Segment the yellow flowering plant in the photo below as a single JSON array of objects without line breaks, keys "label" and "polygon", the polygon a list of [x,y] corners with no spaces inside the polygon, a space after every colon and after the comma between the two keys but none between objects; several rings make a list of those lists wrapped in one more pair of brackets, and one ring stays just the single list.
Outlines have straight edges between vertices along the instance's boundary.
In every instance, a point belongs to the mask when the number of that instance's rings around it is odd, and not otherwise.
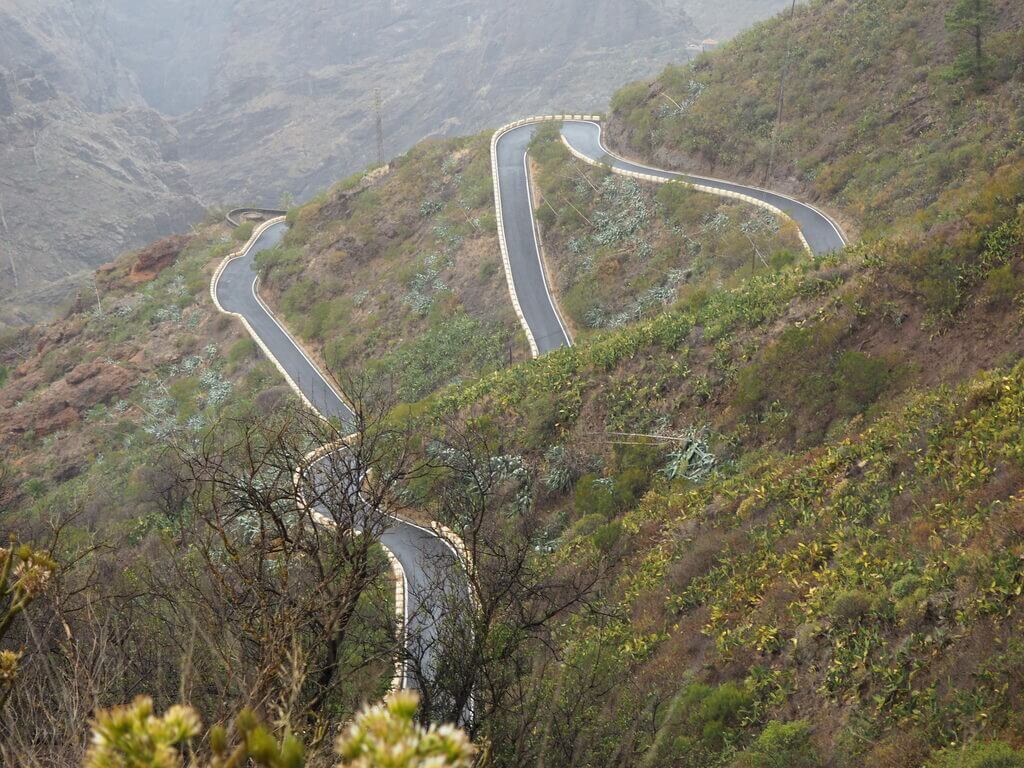
[{"label": "yellow flowering plant", "polygon": [[[0,548],[0,643],[9,631],[15,619],[29,604],[44,592],[56,568],[56,563],[46,554],[36,550],[26,544],[18,545],[16,538],[12,535],[7,548]],[[18,664],[22,653],[16,650],[0,649],[0,707],[6,699],[13,687],[18,675]]]},{"label": "yellow flowering plant", "polygon": [[[205,763],[195,756],[191,741],[203,732],[198,712],[188,706],[174,705],[162,716],[154,714],[152,699],[140,696],[131,704],[100,712],[94,721],[92,740],[85,762],[85,768],[184,768],[186,756],[190,756],[189,768],[239,768],[250,765],[266,768],[302,768],[306,764],[304,750],[299,740],[289,734],[278,740],[249,710],[240,713],[230,734],[222,727],[211,728],[207,736],[208,758]],[[337,768],[471,768],[476,750],[464,732],[452,725],[422,727],[414,720],[419,698],[413,693],[399,691],[380,704],[364,708],[338,739],[336,748],[341,760]]]}]

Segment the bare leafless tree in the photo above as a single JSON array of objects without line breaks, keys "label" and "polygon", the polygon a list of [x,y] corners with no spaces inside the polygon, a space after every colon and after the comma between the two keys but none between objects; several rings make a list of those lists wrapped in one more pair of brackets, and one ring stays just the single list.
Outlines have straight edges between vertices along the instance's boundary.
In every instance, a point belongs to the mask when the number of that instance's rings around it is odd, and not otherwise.
[{"label": "bare leafless tree", "polygon": [[221,681],[227,699],[243,703],[283,722],[312,724],[314,742],[326,732],[318,713],[336,708],[340,701],[369,697],[376,691],[354,688],[342,677],[356,665],[369,665],[384,671],[396,653],[390,572],[378,543],[389,522],[395,488],[418,470],[409,432],[389,426],[384,417],[391,407],[381,400],[355,405],[354,420],[344,429],[301,409],[284,408],[270,419],[222,421],[206,438],[177,450],[192,492],[193,525],[183,528],[176,546],[182,555],[167,591],[184,587],[201,620],[192,619],[206,653],[201,662],[220,674],[194,674],[188,685],[205,685],[212,679]]},{"label": "bare leafless tree", "polygon": [[[410,664],[423,694],[424,718],[468,722],[474,735],[487,739],[494,737],[498,728],[504,729],[502,740],[518,738],[515,731],[528,730],[535,712],[524,704],[535,695],[556,650],[553,634],[560,621],[575,611],[589,611],[611,562],[596,552],[574,552],[571,558],[551,547],[548,521],[533,501],[538,495],[529,469],[519,457],[508,454],[500,438],[474,421],[464,425],[448,425],[444,439],[429,450],[438,473],[430,490],[431,510],[463,539],[469,563],[467,591],[434,584],[435,597],[422,601],[437,629],[429,644],[412,645]],[[514,710],[521,721],[513,726],[508,714]]]},{"label": "bare leafless tree", "polygon": [[[397,486],[415,477],[421,464],[410,428],[394,426],[387,417],[394,405],[385,393],[356,400],[354,417],[344,425],[326,422],[303,408],[283,406],[271,413],[245,414],[226,419],[198,438],[177,444],[133,476],[138,512],[161,522],[139,539],[132,524],[105,526],[102,540],[92,527],[103,488],[84,489],[63,508],[27,516],[23,535],[62,560],[30,622],[19,622],[14,642],[25,649],[17,690],[0,710],[0,762],[30,766],[79,765],[92,712],[147,693],[160,708],[181,700],[195,705],[208,723],[223,721],[248,704],[281,726],[302,731],[312,751],[329,742],[329,729],[343,721],[342,713],[382,694],[392,678],[398,649],[391,571],[378,543],[394,512]],[[11,483],[0,483],[0,505],[19,502]]]}]

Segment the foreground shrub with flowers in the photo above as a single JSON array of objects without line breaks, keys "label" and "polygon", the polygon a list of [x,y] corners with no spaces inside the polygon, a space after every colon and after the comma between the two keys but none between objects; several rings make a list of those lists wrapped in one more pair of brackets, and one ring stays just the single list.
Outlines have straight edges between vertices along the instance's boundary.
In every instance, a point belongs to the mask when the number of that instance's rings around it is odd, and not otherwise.
[{"label": "foreground shrub with flowers", "polygon": [[[42,592],[56,567],[56,563],[47,555],[25,544],[19,545],[12,534],[8,548],[0,548],[0,641],[4,638],[16,618]],[[0,707],[2,707],[16,680],[21,651],[0,648]]]},{"label": "foreground shrub with flowers", "polygon": [[[198,757],[192,743],[203,732],[200,718],[192,707],[175,705],[161,716],[154,714],[152,699],[140,696],[132,704],[100,712],[94,722],[92,745],[86,757],[85,768],[182,768],[188,755],[190,768],[233,768],[250,765],[266,768],[303,768],[306,764],[303,745],[289,733],[278,739],[248,709],[239,714],[230,732],[219,725],[209,729],[206,739],[205,759]],[[419,696],[408,692],[392,694],[383,704],[365,708],[337,741],[337,751],[341,758],[338,768],[470,768],[476,750],[464,733],[454,726],[432,726],[425,728],[414,722]]]}]

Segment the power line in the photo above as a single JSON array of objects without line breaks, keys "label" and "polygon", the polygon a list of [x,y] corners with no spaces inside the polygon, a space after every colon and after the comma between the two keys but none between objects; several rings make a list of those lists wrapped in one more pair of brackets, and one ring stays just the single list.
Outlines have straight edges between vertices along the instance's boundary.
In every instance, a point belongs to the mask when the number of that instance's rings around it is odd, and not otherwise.
[{"label": "power line", "polygon": [[375,122],[376,133],[377,161],[378,166],[383,166],[385,161],[384,154],[384,140],[382,110],[382,102],[379,88],[374,90],[374,100]]},{"label": "power line", "polygon": [[[792,27],[787,36],[787,45],[781,73],[777,101],[777,114],[771,137],[770,152],[764,175],[763,184],[767,185],[772,172],[775,158],[776,146],[781,125],[784,105],[784,89],[791,57],[792,39]],[[791,22],[794,16],[796,0],[792,0],[789,18]]]}]

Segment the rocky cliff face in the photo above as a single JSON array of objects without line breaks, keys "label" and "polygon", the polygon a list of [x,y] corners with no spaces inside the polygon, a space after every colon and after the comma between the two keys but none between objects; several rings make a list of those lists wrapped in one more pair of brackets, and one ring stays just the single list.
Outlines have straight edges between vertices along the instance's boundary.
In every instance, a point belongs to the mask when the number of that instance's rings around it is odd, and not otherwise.
[{"label": "rocky cliff face", "polygon": [[16,80],[34,85],[25,93],[30,99],[48,93],[61,93],[75,98],[84,108],[94,111],[104,111],[142,104],[131,73],[115,56],[101,4],[54,0],[0,0],[0,68]]},{"label": "rocky cliff face", "polygon": [[540,0],[498,4],[487,0],[369,0],[361,3],[328,5],[308,0],[287,7],[260,0],[240,0],[235,12],[248,21],[235,27],[238,36],[225,40],[214,87],[204,104],[177,124],[183,136],[183,155],[203,193],[217,200],[240,199],[271,203],[284,189],[302,197],[375,160],[374,91],[382,93],[386,156],[399,152],[426,135],[468,133],[529,113],[566,109],[602,110],[612,89],[626,79],[644,75],[681,56],[684,44],[699,33],[680,4],[650,0],[568,0],[556,3]]},{"label": "rocky cliff face", "polygon": [[0,0],[0,308],[0,326],[35,321],[75,290],[93,267],[126,250],[173,230],[185,228],[204,211],[191,187],[186,169],[176,159],[177,133],[160,114],[145,105],[133,74],[119,62],[105,33],[102,17],[75,4],[33,0]]}]

